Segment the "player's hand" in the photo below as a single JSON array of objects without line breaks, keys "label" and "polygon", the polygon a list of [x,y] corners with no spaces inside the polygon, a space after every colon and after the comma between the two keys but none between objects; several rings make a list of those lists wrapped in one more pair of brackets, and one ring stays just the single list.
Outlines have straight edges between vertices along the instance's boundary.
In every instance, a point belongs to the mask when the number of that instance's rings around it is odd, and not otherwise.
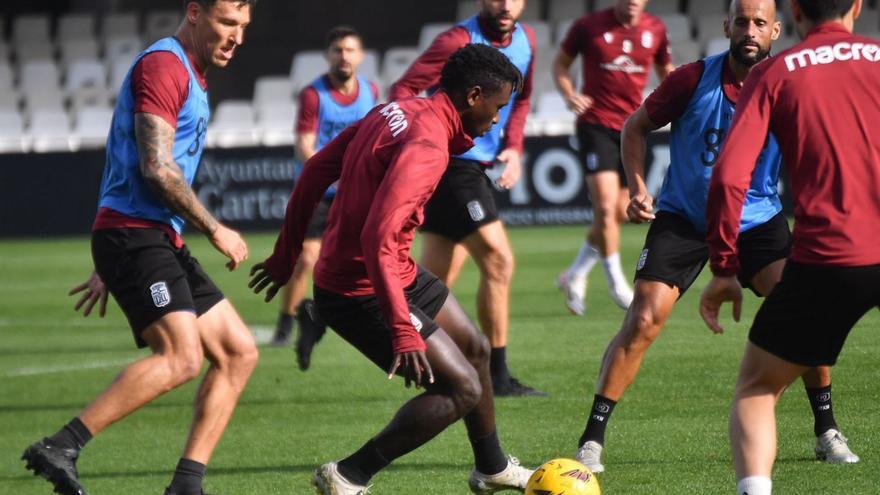
[{"label": "player's hand", "polygon": [[253,290],[255,294],[259,294],[262,290],[268,286],[265,297],[265,302],[271,301],[284,284],[280,284],[274,281],[267,268],[264,261],[253,266],[250,272],[251,280],[247,286]]},{"label": "player's hand", "polygon": [[512,148],[507,148],[500,153],[496,159],[498,162],[504,164],[505,168],[501,176],[496,180],[496,184],[503,189],[508,190],[512,188],[519,180],[521,173],[521,156],[519,152]]},{"label": "player's hand", "polygon": [[567,107],[577,115],[581,115],[588,111],[593,105],[593,99],[586,95],[575,92],[570,96],[566,100]]},{"label": "player's hand", "polygon": [[654,198],[649,194],[643,193],[631,196],[626,212],[630,221],[637,224],[646,223],[654,220],[655,216],[653,212],[654,206]]},{"label": "player's hand", "polygon": [[243,262],[248,259],[248,247],[244,240],[239,233],[220,224],[216,230],[209,237],[210,242],[214,245],[215,248],[230,260],[226,265],[230,271],[234,270]]},{"label": "player's hand", "polygon": [[84,304],[83,317],[89,316],[96,303],[100,302],[98,314],[101,318],[105,316],[108,297],[108,293],[105,285],[96,271],[93,271],[87,281],[71,289],[68,295],[73,295],[82,292],[83,294],[74,306],[74,310],[78,311]]},{"label": "player's hand", "polygon": [[723,333],[724,329],[720,325],[718,321],[718,317],[722,304],[729,301],[733,301],[733,317],[734,321],[739,322],[741,314],[742,296],[742,289],[736,277],[732,276],[727,277],[713,276],[709,283],[702,292],[700,302],[700,314],[707,325],[712,331],[718,334]]},{"label": "player's hand", "polygon": [[413,351],[411,352],[395,353],[393,362],[388,372],[388,377],[390,381],[399,370],[405,379],[405,385],[408,389],[413,383],[417,389],[426,384],[433,384],[434,380],[433,373],[424,351]]}]

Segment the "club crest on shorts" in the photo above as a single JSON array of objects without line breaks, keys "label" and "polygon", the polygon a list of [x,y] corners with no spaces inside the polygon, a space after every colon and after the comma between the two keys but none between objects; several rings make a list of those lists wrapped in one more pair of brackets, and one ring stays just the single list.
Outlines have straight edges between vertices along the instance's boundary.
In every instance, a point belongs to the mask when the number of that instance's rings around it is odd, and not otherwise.
[{"label": "club crest on shorts", "polygon": [[646,263],[646,260],[648,255],[649,249],[645,248],[642,252],[640,256],[637,264],[636,271],[639,271],[643,269]]},{"label": "club crest on shorts", "polygon": [[420,319],[414,314],[410,312],[409,315],[410,320],[414,327],[419,333],[423,327],[423,325]]},{"label": "club crest on shorts", "polygon": [[483,220],[486,217],[485,212],[479,200],[474,200],[467,203],[468,212],[472,220],[476,222]]},{"label": "club crest on shorts", "polygon": [[586,165],[588,169],[593,171],[597,170],[598,166],[598,157],[597,153],[590,152],[586,154]]},{"label": "club crest on shorts", "polygon": [[149,289],[155,306],[158,307],[163,307],[168,305],[172,300],[165,281],[161,281],[151,285]]}]

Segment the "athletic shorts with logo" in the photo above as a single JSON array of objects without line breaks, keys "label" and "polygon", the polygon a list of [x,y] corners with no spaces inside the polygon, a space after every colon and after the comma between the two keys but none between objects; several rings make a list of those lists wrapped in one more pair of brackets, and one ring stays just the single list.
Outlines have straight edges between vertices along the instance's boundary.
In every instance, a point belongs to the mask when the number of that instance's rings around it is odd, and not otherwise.
[{"label": "athletic shorts with logo", "polygon": [[310,221],[305,234],[305,239],[321,239],[325,230],[326,230],[329,211],[332,204],[332,199],[323,198],[316,208]]},{"label": "athletic shorts with logo", "polygon": [[160,229],[142,228],[121,228],[94,231],[92,235],[92,253],[95,269],[126,316],[138,347],[142,348],[148,346],[141,336],[144,330],[164,315],[177,311],[188,311],[200,316],[224,299],[223,294],[207,275],[185,245],[179,249],[174,247],[167,233]]},{"label": "athletic shorts with logo", "polygon": [[[679,288],[681,298],[693,283],[708,261],[709,252],[704,233],[697,231],[689,220],[672,212],[660,211],[650,225],[643,250],[637,263],[635,279],[659,281]],[[751,285],[751,279],[766,266],[778,260],[787,258],[791,249],[791,235],[787,220],[781,212],[763,224],[741,233],[738,239],[739,256],[741,267],[737,276],[742,286],[752,289],[755,294],[760,296]]]},{"label": "athletic shorts with logo", "polygon": [[596,124],[578,123],[576,130],[579,148],[579,156],[586,175],[593,175],[601,171],[617,171],[621,187],[626,187],[627,183],[625,170],[623,166],[620,152],[621,146],[621,132]]},{"label": "athletic shorts with logo", "polygon": [[498,219],[498,213],[493,194],[491,180],[485,173],[483,165],[475,161],[452,158],[432,197],[425,206],[424,221],[420,228],[421,231],[440,235],[457,243],[481,227]]},{"label": "athletic shorts with logo", "polygon": [[[314,299],[320,316],[335,332],[352,345],[384,371],[389,369],[393,361],[391,332],[376,295],[360,296],[345,296],[321,288],[315,284],[314,289]],[[414,282],[404,290],[409,305],[410,319],[425,341],[439,328],[434,319],[448,298],[449,290],[438,278],[420,267]]]},{"label": "athletic shorts with logo", "polygon": [[802,264],[789,260],[783,272],[781,280],[759,309],[748,337],[753,344],[789,362],[811,367],[835,364],[850,332],[857,322],[871,309],[880,306],[880,265],[853,267],[812,265]]}]

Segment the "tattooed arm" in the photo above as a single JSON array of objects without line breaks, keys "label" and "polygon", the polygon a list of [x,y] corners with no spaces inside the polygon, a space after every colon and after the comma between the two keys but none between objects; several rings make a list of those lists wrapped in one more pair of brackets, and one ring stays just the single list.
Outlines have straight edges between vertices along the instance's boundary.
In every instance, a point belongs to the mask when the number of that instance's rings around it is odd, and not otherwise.
[{"label": "tattooed arm", "polygon": [[175,129],[161,117],[147,113],[135,113],[135,131],[142,175],[163,204],[175,213],[181,216],[210,239],[215,248],[231,260],[227,265],[232,270],[247,258],[247,246],[238,233],[224,226],[213,217],[198,199],[185,177],[181,168],[173,159],[173,150]]}]

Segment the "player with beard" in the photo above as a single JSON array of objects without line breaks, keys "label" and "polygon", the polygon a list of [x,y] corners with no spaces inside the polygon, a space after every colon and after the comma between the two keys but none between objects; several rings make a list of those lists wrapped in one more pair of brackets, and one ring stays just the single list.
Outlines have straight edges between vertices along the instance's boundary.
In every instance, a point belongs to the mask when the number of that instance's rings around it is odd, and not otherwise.
[{"label": "player with beard", "polygon": [[[660,333],[674,305],[696,279],[708,260],[705,209],[710,177],[731,122],[740,88],[753,67],[769,55],[771,44],[778,37],[780,29],[773,0],[733,0],[723,29],[730,42],[729,51],[683,66],[670,75],[623,126],[622,151],[631,197],[626,213],[634,223],[652,222],[637,266],[634,299],[617,334],[605,352],[588,424],[579,442],[578,459],[597,473],[603,470],[600,456],[604,445],[605,430],[615,406],[634,379],[647,349]],[[771,134],[757,163],[742,215],[739,247],[742,264],[737,276],[743,286],[751,288],[759,297],[768,295],[780,279],[792,240],[777,191],[780,157],[779,147]],[[813,412],[818,456],[830,462],[858,462],[837,427],[831,406],[830,368],[820,366],[803,375]],[[670,165],[656,207],[644,181],[644,153],[647,134],[672,122]]]},{"label": "player with beard", "polygon": [[438,35],[432,44],[391,88],[390,99],[397,99],[416,95],[425,90],[433,91],[437,87],[441,69],[452,52],[469,43],[487,44],[504,53],[524,76],[523,88],[516,93],[510,106],[502,110],[499,123],[485,136],[476,139],[476,145],[465,153],[452,157],[447,170],[425,210],[425,221],[420,229],[422,243],[420,264],[440,278],[449,288],[454,285],[469,253],[481,272],[476,301],[479,324],[491,343],[491,370],[494,393],[498,396],[542,396],[546,394],[524,384],[512,376],[508,368],[506,356],[509,325],[509,293],[514,270],[514,257],[507,234],[499,218],[490,180],[484,172],[488,167],[505,166],[495,184],[508,191],[519,180],[524,140],[524,126],[529,110],[536,51],[534,34],[531,28],[517,21],[525,7],[526,0],[479,0],[480,12],[456,26]]},{"label": "player with beard", "polygon": [[[330,30],[326,36],[326,56],[329,66],[328,72],[320,76],[300,92],[296,128],[295,154],[298,163],[297,174],[301,173],[302,165],[346,127],[361,118],[376,105],[379,95],[378,87],[365,77],[358,74],[357,70],[364,57],[362,38],[356,30],[347,26],[340,26]],[[305,370],[309,367],[312,348],[323,335],[325,327],[315,311],[313,300],[305,298],[307,285],[320,251],[321,237],[326,227],[327,215],[336,191],[333,185],[327,191],[309,226],[301,255],[290,280],[283,290],[279,317],[272,345],[286,345],[290,342],[295,317],[299,328],[296,344],[297,361],[300,369]]]},{"label": "player with beard", "polygon": [[476,463],[468,484],[473,493],[487,494],[510,489],[523,490],[531,472],[503,454],[497,433],[488,359],[488,343],[441,281],[410,258],[410,249],[425,206],[446,169],[450,155],[464,153],[475,144],[473,138],[486,134],[500,120],[499,114],[522,83],[521,75],[508,58],[486,45],[469,44],[452,54],[441,72],[440,90],[429,98],[408,98],[380,106],[344,131],[308,161],[288,204],[285,221],[271,257],[253,268],[250,286],[258,293],[268,286],[267,301],[287,282],[299,255],[309,220],[325,189],[336,180],[340,181],[314,277],[315,306],[328,325],[391,378],[396,374],[426,390],[403,405],[386,427],[354,453],[340,461],[323,464],[313,478],[321,494],[352,495],[366,493],[370,479],[396,459],[426,443],[456,421],[463,418]]},{"label": "player with beard", "polygon": [[[573,315],[584,315],[588,275],[597,263],[601,263],[611,299],[623,309],[628,308],[634,295],[622,270],[619,252],[620,222],[624,220],[627,201],[626,182],[620,152],[620,132],[624,122],[638,107],[652,66],[661,81],[673,70],[666,30],[661,19],[643,11],[649,0],[616,0],[613,7],[580,18],[572,25],[553,62],[553,73],[558,90],[577,117],[577,134],[580,156],[592,205],[593,219],[585,240],[572,263],[557,279],[557,286],[564,293],[566,306]],[[582,89],[579,93],[570,75],[570,67],[579,53],[582,59],[583,81]]]},{"label": "player with beard", "polygon": [[205,74],[209,67],[226,68],[241,44],[256,0],[184,0],[185,15],[174,36],[158,40],[135,58],[119,93],[109,136],[98,210],[92,231],[92,252],[95,270],[90,279],[70,293],[84,292],[74,309],[85,306],[85,316],[100,301],[99,316],[104,315],[108,289],[126,315],[138,348],[150,346],[151,354],[128,365],[102,393],[56,434],[28,446],[23,456],[28,468],[49,480],[60,495],[85,495],[75,465],[81,450],[92,437],[169,391],[199,377],[205,359],[210,363],[196,394],[189,435],[166,495],[203,495],[202,484],[206,466],[233,413],[239,397],[257,362],[258,352],[249,328],[185,246],[181,233],[186,222],[202,232],[219,252],[230,259],[227,266],[232,271],[247,258],[248,247],[238,233],[219,223],[201,203],[191,187],[202,153],[210,114]]}]

